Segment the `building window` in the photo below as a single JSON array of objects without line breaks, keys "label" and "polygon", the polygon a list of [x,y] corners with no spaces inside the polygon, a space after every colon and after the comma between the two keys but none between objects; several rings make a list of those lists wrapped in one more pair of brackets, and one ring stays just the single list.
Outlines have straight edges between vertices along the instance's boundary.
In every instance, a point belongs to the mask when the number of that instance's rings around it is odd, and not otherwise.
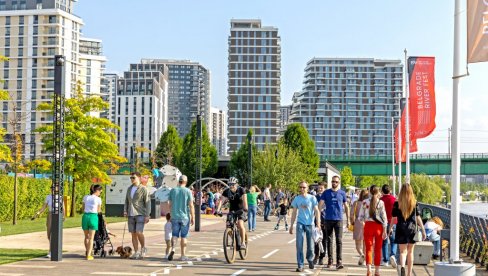
[{"label": "building window", "polygon": [[24,23],[24,16],[19,16],[19,25],[23,25]]}]

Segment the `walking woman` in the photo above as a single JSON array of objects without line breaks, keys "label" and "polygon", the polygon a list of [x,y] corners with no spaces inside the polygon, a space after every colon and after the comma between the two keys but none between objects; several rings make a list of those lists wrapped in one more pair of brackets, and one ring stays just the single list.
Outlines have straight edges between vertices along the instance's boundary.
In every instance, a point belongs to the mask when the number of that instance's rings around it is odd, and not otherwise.
[{"label": "walking woman", "polygon": [[90,192],[92,194],[84,196],[83,201],[83,205],[84,213],[82,219],[82,228],[84,232],[84,243],[86,251],[86,260],[93,260],[92,251],[94,236],[95,233],[98,229],[98,213],[101,212],[101,206],[102,204],[100,196],[102,189],[101,185],[96,184],[91,187]]},{"label": "walking woman", "polygon": [[361,267],[364,263],[364,247],[363,232],[364,228],[363,224],[359,219],[359,211],[362,205],[362,202],[369,197],[369,191],[366,189],[362,189],[359,196],[358,200],[355,200],[351,209],[351,213],[350,215],[351,221],[353,225],[353,239],[355,242],[356,249],[360,257],[358,263]]},{"label": "walking woman", "polygon": [[[398,197],[398,201],[394,203],[392,214],[392,226],[395,216],[397,219],[397,225],[395,235],[395,243],[399,244],[400,256],[400,265],[399,267],[401,276],[412,276],[413,256],[415,242],[414,237],[418,229],[422,231],[422,240],[425,240],[426,236],[425,230],[420,215],[420,211],[417,205],[417,202],[412,188],[410,184],[407,183],[402,186]],[[407,273],[405,270],[405,263],[407,263]],[[390,228],[388,232],[392,232]]]},{"label": "walking woman", "polygon": [[379,186],[374,185],[370,188],[371,196],[363,201],[359,213],[359,221],[364,222],[364,239],[366,259],[367,271],[368,276],[372,275],[371,268],[373,261],[373,243],[374,245],[374,254],[375,276],[380,276],[380,271],[382,244],[383,240],[387,237],[386,226],[387,228],[387,219],[384,202],[380,200]]},{"label": "walking woman", "polygon": [[250,189],[249,193],[247,193],[248,211],[248,228],[251,232],[255,230],[256,226],[256,222],[257,204],[257,197],[261,194],[261,190],[255,185],[252,185]]}]

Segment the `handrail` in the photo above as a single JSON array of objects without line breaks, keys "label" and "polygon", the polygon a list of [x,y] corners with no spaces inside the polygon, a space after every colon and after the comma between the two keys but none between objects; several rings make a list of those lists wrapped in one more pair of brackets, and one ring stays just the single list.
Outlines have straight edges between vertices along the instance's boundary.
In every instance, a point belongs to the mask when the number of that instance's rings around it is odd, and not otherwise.
[{"label": "handrail", "polygon": [[[350,156],[345,156],[341,155],[339,156],[329,156],[321,157],[321,161],[391,161],[391,155],[372,155]],[[434,154],[411,154],[410,157],[411,160],[451,160],[451,154]],[[488,153],[461,153],[461,159],[488,159]]]},{"label": "handrail", "polygon": [[[464,213],[460,213],[460,224],[461,222],[460,231],[461,234],[460,239],[460,250],[466,254],[477,263],[479,263],[483,266],[486,266],[488,271],[488,219],[476,216],[469,215]],[[423,210],[425,208],[429,208],[432,210],[433,216],[438,216],[443,222],[445,228],[450,228],[450,209],[438,206],[419,203],[419,207]]]}]

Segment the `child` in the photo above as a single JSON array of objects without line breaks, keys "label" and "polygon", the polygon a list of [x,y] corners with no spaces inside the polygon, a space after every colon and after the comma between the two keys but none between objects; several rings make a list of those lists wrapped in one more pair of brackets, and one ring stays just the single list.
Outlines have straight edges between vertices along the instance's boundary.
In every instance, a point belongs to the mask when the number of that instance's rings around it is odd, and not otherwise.
[{"label": "child", "polygon": [[172,228],[171,217],[170,213],[167,213],[166,215],[166,219],[167,221],[164,227],[165,231],[166,252],[164,259],[165,258],[166,260],[172,248],[171,242],[172,236]]},{"label": "child", "polygon": [[279,229],[279,225],[282,219],[283,220],[285,221],[285,231],[288,231],[287,215],[288,211],[289,208],[287,199],[285,198],[284,200],[283,197],[280,201],[279,208],[276,209],[276,213],[280,214],[279,215],[277,225],[275,226],[275,230],[277,230]]}]

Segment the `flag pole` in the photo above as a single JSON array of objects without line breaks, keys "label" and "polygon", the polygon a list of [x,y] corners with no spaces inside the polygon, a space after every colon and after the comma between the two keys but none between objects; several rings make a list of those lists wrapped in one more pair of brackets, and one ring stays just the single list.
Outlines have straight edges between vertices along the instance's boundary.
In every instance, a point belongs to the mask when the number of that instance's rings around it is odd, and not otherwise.
[{"label": "flag pole", "polygon": [[461,20],[460,16],[461,10],[461,0],[455,0],[454,23],[454,40],[453,63],[453,97],[452,102],[453,106],[452,113],[452,138],[451,149],[452,155],[451,172],[452,174],[451,179],[452,183],[451,208],[450,247],[450,259],[455,262],[459,262],[459,253],[460,219],[460,127],[460,116],[458,107],[459,105],[459,85],[461,74],[461,43],[460,39],[461,29]]},{"label": "flag pole", "polygon": [[395,131],[394,124],[394,117],[392,117],[391,120],[391,134],[392,156],[392,181],[393,191],[393,195],[396,195],[396,190],[395,167],[395,142],[394,135]]},{"label": "flag pole", "polygon": [[399,111],[400,117],[398,125],[398,148],[397,152],[398,160],[397,158],[398,164],[398,185],[399,187],[398,192],[400,192],[402,183],[402,133],[401,129],[402,125],[401,113],[402,115],[401,106],[401,100],[400,98],[399,105]]},{"label": "flag pole", "polygon": [[406,131],[405,129],[406,143],[406,171],[405,175],[406,179],[405,178],[406,183],[410,183],[410,121],[409,114],[410,108],[409,97],[409,81],[408,70],[407,49],[404,49],[405,59],[405,82],[406,102],[405,109],[406,107],[405,117],[406,115],[405,121],[406,127],[405,125]]}]

